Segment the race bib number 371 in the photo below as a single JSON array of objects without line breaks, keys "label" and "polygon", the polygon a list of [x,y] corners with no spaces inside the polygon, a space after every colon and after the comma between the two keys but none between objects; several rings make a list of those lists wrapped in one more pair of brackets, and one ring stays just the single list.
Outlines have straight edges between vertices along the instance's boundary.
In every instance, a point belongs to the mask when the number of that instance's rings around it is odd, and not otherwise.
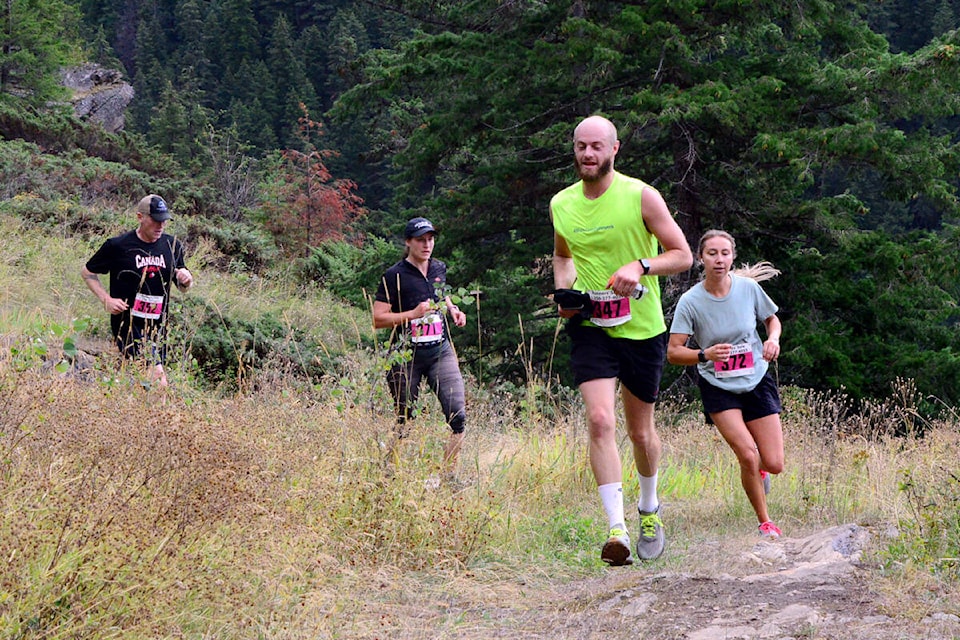
[{"label": "race bib number 371", "polygon": [[731,355],[727,360],[714,363],[715,371],[716,378],[726,378],[744,376],[753,374],[755,370],[753,353],[751,347],[747,342],[742,344],[732,345]]},{"label": "race bib number 371", "polygon": [[435,312],[430,312],[422,318],[411,320],[411,338],[414,343],[424,345],[439,342],[443,336],[443,320],[440,314]]}]

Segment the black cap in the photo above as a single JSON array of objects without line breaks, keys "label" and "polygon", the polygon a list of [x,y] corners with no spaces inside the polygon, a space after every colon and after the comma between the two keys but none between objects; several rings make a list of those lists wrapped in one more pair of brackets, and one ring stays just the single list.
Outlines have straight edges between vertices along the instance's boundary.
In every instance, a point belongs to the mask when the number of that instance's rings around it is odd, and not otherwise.
[{"label": "black cap", "polygon": [[161,196],[153,194],[143,197],[137,207],[138,212],[148,215],[157,222],[163,222],[169,220],[172,216],[167,205]]},{"label": "black cap", "polygon": [[437,234],[436,230],[430,221],[422,217],[417,217],[408,221],[408,222],[405,228],[405,238],[415,238],[431,232]]}]

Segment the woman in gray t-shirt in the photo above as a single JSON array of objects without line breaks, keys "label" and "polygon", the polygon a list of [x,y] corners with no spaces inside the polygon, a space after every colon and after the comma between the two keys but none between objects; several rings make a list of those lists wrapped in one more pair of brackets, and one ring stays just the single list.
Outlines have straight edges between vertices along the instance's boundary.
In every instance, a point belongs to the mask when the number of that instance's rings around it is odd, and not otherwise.
[{"label": "woman in gray t-shirt", "polygon": [[[711,230],[702,235],[697,256],[704,266],[704,279],[681,296],[671,325],[667,356],[670,364],[697,365],[698,381],[707,421],[715,425],[736,455],[740,465],[742,486],[757,515],[760,536],[777,539],[782,532],[768,517],[766,494],[769,490],[769,475],[781,473],[784,462],[783,439],[780,417],[781,405],[776,383],[769,374],[768,366],[780,353],[781,324],[776,314],[778,308],[757,283],[779,274],[769,263],[733,270],[736,248],[734,237],[723,231]],[[757,329],[758,322],[765,326],[766,340],[762,340]]]}]

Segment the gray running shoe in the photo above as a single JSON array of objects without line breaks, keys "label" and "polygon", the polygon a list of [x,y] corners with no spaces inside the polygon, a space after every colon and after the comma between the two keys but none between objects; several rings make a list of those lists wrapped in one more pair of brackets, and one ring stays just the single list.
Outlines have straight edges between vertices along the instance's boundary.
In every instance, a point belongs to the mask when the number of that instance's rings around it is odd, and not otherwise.
[{"label": "gray running shoe", "polygon": [[769,473],[763,470],[760,470],[760,473],[763,485],[765,495],[770,493],[771,487],[771,478]]},{"label": "gray running shoe", "polygon": [[662,505],[658,505],[657,509],[652,512],[639,511],[640,523],[640,536],[637,541],[637,556],[643,560],[653,560],[661,555],[665,546],[665,538],[663,524],[659,516],[660,509]]},{"label": "gray running shoe", "polygon": [[629,534],[626,530],[618,527],[615,527],[610,530],[608,539],[604,545],[601,552],[601,560],[611,566],[621,566],[633,564]]}]

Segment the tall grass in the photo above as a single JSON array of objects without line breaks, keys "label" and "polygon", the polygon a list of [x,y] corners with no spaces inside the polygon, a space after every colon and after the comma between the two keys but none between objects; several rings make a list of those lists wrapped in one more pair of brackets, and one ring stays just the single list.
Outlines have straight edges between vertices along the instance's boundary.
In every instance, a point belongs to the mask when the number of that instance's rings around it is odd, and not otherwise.
[{"label": "tall grass", "polygon": [[[446,433],[439,407],[429,402],[392,474],[385,471],[384,458],[392,423],[388,402],[370,404],[379,376],[372,375],[346,392],[341,381],[306,389],[279,386],[226,398],[145,388],[130,370],[84,380],[31,366],[8,355],[0,359],[0,393],[9,400],[0,423],[0,558],[0,636],[28,638],[107,637],[415,637],[417,624],[449,624],[442,620],[417,622],[403,614],[401,589],[417,588],[416,608],[445,590],[444,583],[488,599],[510,583],[539,584],[602,572],[597,551],[604,527],[586,458],[585,429],[574,395],[550,411],[534,414],[507,398],[484,398],[472,387],[467,445],[456,484],[431,488]],[[787,470],[775,479],[772,508],[788,536],[846,522],[879,526],[914,520],[930,507],[901,490],[906,469],[929,490],[953,456],[958,439],[955,425],[935,425],[926,438],[835,436],[836,399],[787,389],[784,422],[787,439]],[[692,407],[666,404],[658,410],[666,450],[661,475],[671,549],[660,565],[689,568],[685,551],[701,542],[726,537],[750,539],[755,523],[739,484],[734,455]],[[885,555],[887,569],[919,562],[918,550],[894,548]],[[634,474],[626,473],[628,495],[637,495]]]},{"label": "tall grass", "polygon": [[[282,308],[293,326],[308,323],[344,349],[337,372],[312,385],[268,369],[249,373],[258,379],[227,396],[196,385],[184,363],[167,391],[149,387],[136,366],[122,366],[106,351],[84,375],[44,366],[59,336],[50,326],[69,326],[73,317],[100,314],[75,273],[90,247],[50,246],[44,270],[38,240],[26,237],[0,263],[0,283],[15,294],[0,305],[0,399],[0,605],[0,638],[406,638],[458,636],[463,601],[497,610],[567,580],[603,574],[598,551],[606,529],[586,455],[586,428],[577,394],[530,375],[522,391],[481,387],[468,378],[468,435],[456,483],[433,485],[448,429],[431,394],[395,466],[385,465],[393,424],[379,350],[372,347],[365,313],[335,305],[320,292],[278,288],[242,273],[212,274],[198,266],[198,294],[237,313]],[[787,467],[775,480],[770,509],[788,537],[798,535],[852,521],[877,530],[880,544],[872,557],[891,589],[957,612],[958,503],[956,456],[958,420],[950,418],[915,429],[917,392],[905,380],[886,401],[860,406],[839,395],[783,388]],[[696,550],[716,543],[753,545],[755,521],[740,485],[736,458],[694,405],[665,399],[656,412],[665,450],[660,476],[670,546],[655,570],[722,571],[723,556],[705,557]],[[627,503],[637,497],[636,476],[625,464]],[[58,286],[57,303],[49,306],[40,289]],[[24,273],[37,274],[33,285],[19,283]],[[620,441],[624,461],[630,458],[626,438]]]}]

